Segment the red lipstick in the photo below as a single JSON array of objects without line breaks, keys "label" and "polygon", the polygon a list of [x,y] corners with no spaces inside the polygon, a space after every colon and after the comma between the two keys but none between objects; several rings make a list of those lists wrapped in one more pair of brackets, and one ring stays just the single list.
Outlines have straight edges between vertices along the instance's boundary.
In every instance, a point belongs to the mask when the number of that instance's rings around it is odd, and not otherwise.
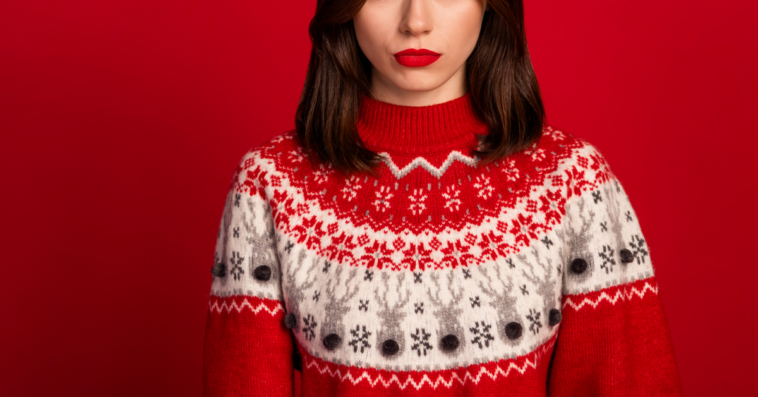
[{"label": "red lipstick", "polygon": [[403,66],[410,67],[422,67],[430,65],[438,59],[441,55],[441,54],[425,49],[407,49],[394,54],[394,56],[398,62]]}]

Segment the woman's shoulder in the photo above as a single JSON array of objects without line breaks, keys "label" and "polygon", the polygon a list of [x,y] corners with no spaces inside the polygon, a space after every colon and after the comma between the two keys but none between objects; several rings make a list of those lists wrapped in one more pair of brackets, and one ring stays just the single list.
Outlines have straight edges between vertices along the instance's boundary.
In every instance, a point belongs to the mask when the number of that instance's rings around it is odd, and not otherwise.
[{"label": "woman's shoulder", "polygon": [[288,130],[274,135],[266,139],[248,150],[243,157],[243,160],[252,159],[263,162],[272,162],[286,160],[289,156],[294,155],[302,154],[304,151],[299,141],[296,131],[292,130]]},{"label": "woman's shoulder", "polygon": [[253,195],[259,194],[265,197],[266,186],[281,184],[281,179],[287,174],[280,172],[285,165],[295,166],[305,160],[305,152],[299,141],[295,130],[290,130],[271,136],[255,146],[247,150],[238,163],[231,182],[238,192],[243,192]]},{"label": "woman's shoulder", "polygon": [[574,193],[579,194],[583,191],[589,190],[615,178],[606,159],[596,146],[584,139],[573,134],[546,124],[541,139],[523,152],[533,161],[538,161],[542,158],[543,164],[536,169],[548,170],[552,177],[566,183],[570,189],[575,190]]}]

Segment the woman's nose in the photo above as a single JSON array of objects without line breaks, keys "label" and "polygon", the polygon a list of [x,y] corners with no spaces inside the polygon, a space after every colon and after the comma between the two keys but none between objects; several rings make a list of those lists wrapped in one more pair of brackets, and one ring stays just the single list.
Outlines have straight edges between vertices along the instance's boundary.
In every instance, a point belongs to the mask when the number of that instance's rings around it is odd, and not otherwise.
[{"label": "woman's nose", "polygon": [[433,4],[428,0],[404,0],[404,5],[402,10],[403,14],[403,18],[401,22],[400,29],[402,33],[413,35],[427,34],[432,31],[433,26],[432,11]]}]

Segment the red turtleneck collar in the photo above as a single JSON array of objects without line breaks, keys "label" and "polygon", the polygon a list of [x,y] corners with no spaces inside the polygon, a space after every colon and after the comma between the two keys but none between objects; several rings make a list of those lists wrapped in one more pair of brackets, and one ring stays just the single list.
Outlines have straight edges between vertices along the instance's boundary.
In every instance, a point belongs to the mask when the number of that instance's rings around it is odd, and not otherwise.
[{"label": "red turtleneck collar", "polygon": [[476,134],[486,134],[487,125],[476,116],[471,99],[471,94],[467,93],[463,96],[447,102],[428,106],[401,106],[375,100],[365,96],[362,98],[357,125],[357,130],[360,138],[367,148],[375,152],[385,152],[403,154],[418,155],[450,151],[456,149],[463,149],[476,146]]}]

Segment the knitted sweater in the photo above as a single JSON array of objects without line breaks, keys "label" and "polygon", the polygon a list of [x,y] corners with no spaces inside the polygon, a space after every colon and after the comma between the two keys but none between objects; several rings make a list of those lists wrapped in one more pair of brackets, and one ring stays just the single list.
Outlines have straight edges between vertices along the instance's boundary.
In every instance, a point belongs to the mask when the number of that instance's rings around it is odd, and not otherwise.
[{"label": "knitted sweater", "polygon": [[671,340],[660,300],[649,249],[626,193],[597,149],[589,143],[548,126],[538,144],[479,168],[469,151],[488,127],[476,118],[469,94],[446,103],[423,107],[398,106],[366,98],[362,103],[356,131],[366,147],[383,155],[379,178],[358,174],[343,176],[327,163],[307,159],[294,131],[278,135],[247,152],[234,173],[217,236],[204,346],[204,390],[206,396],[292,396],[294,367],[302,370],[302,394],[308,396],[628,396],[679,396],[681,391]]}]

